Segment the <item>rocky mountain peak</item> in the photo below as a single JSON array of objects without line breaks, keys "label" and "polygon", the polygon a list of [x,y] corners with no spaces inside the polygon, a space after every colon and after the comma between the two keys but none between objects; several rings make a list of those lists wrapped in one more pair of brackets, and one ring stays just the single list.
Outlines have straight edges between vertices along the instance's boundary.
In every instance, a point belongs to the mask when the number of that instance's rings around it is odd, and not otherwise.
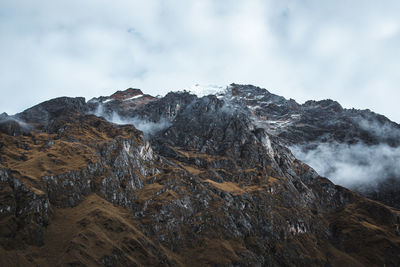
[{"label": "rocky mountain peak", "polygon": [[0,121],[3,121],[7,119],[8,118],[8,114],[5,112],[4,112],[0,114]]},{"label": "rocky mountain peak", "polygon": [[81,97],[72,98],[70,97],[59,97],[39,104],[28,109],[22,112],[15,115],[15,117],[23,121],[28,123],[32,123],[47,124],[51,120],[62,115],[65,115],[69,113],[86,113],[87,109],[85,98]]},{"label": "rocky mountain peak", "polygon": [[339,112],[343,110],[343,107],[336,101],[334,101],[330,99],[326,99],[326,100],[317,101],[311,100],[307,101],[302,105],[306,108],[319,108],[328,109],[332,110],[336,112]]},{"label": "rocky mountain peak", "polygon": [[267,90],[262,88],[251,85],[232,84],[226,89],[231,92],[232,96],[241,97],[246,99],[247,100],[256,100],[260,102],[264,101],[268,101],[270,103],[279,104],[283,103],[287,101],[284,97],[276,95],[271,93]]},{"label": "rocky mountain peak", "polygon": [[143,92],[139,89],[129,88],[123,91],[118,91],[111,95],[110,98],[113,99],[117,100],[121,100],[121,101],[129,99],[129,98],[141,96],[143,95]]}]

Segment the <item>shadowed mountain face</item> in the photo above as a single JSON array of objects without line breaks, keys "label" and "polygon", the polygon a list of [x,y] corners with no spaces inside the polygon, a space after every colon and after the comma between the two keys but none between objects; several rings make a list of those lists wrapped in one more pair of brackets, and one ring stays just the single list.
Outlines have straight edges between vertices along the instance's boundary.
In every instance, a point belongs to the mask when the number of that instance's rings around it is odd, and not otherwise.
[{"label": "shadowed mountain face", "polygon": [[385,118],[368,111],[345,110],[333,101],[308,102],[302,105],[272,94],[261,88],[232,84],[226,91],[200,98],[187,92],[170,93],[163,98],[154,98],[134,88],[118,92],[109,97],[99,97],[86,102],[81,98],[58,98],[45,102],[13,116],[0,114],[0,243],[1,265],[46,266],[64,265],[91,266],[181,265],[262,266],[330,266],[345,265],[358,266],[375,265],[398,266],[400,262],[400,213],[395,209],[363,197],[320,176],[312,168],[295,158],[287,147],[313,152],[322,143],[376,146],[382,144],[394,149],[398,144],[395,136],[381,135],[357,123],[360,116],[371,118],[391,127],[398,126]]}]

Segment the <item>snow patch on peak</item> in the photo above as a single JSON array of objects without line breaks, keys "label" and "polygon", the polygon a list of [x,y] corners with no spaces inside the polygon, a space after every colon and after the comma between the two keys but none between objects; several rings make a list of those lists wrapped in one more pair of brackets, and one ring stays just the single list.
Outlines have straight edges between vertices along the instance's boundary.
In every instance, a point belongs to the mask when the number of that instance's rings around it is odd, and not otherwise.
[{"label": "snow patch on peak", "polygon": [[107,100],[102,101],[102,103],[107,103],[111,101],[116,100],[111,98],[109,99],[105,99]]},{"label": "snow patch on peak", "polygon": [[143,96],[143,94],[138,94],[140,95],[133,96],[129,98],[122,100],[125,101],[131,100],[139,98]]},{"label": "snow patch on peak", "polygon": [[204,85],[196,84],[196,85],[186,88],[185,89],[185,90],[198,96],[199,97],[201,97],[209,95],[223,95],[229,86],[225,86],[209,85]]}]

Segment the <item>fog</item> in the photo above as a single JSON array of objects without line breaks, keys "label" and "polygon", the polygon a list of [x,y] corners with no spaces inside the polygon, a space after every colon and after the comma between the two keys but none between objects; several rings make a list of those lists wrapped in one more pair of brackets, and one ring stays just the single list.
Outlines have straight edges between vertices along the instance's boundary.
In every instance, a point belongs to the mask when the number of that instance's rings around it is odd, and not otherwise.
[{"label": "fog", "polygon": [[109,113],[106,112],[103,104],[100,103],[95,111],[91,113],[99,117],[102,117],[108,121],[120,125],[132,125],[136,128],[141,131],[147,136],[153,135],[158,132],[163,130],[171,126],[171,122],[165,118],[161,118],[160,121],[156,122],[151,121],[138,117],[123,117],[119,115],[119,114],[115,112]]},{"label": "fog", "polygon": [[378,122],[379,121],[373,119],[369,120],[365,119],[360,119],[355,122],[362,128],[360,129],[362,129],[367,131],[372,134],[372,135],[377,136],[383,139],[389,138],[396,139],[400,139],[400,128],[397,124],[397,129],[395,125],[388,122],[382,122],[384,123]]},{"label": "fog", "polygon": [[3,114],[0,114],[0,123],[2,123],[10,121],[16,122],[19,126],[23,132],[27,132],[31,131],[33,127],[29,124],[22,121],[21,120],[14,116],[9,116],[9,115],[5,113],[1,113]]},{"label": "fog", "polygon": [[385,144],[369,146],[362,144],[357,144],[353,145],[334,143],[321,143],[314,149],[307,151],[303,147],[297,146],[289,147],[295,156],[315,169],[321,176],[325,176],[335,183],[353,189],[361,189],[368,186],[375,186],[385,179],[392,178],[400,179],[400,147],[394,148]]},{"label": "fog", "polygon": [[109,121],[110,121],[116,124],[130,124],[134,126],[141,131],[146,135],[152,135],[169,127],[171,124],[167,119],[163,118],[159,121],[158,122],[154,122],[147,120],[139,118],[140,117],[126,118],[120,117],[118,114],[114,113]]}]

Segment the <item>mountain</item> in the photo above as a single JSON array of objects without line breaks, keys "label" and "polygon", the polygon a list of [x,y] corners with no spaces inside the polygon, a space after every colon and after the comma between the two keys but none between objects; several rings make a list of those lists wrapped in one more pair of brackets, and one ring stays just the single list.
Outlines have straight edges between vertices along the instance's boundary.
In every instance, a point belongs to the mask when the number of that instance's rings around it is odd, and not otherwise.
[{"label": "mountain", "polygon": [[237,103],[245,103],[251,113],[250,117],[257,126],[266,130],[269,134],[278,138],[279,142],[291,149],[299,159],[318,169],[319,173],[331,178],[336,182],[348,187],[370,198],[400,209],[400,168],[397,167],[400,160],[400,125],[393,122],[383,116],[367,110],[345,109],[337,102],[332,100],[308,101],[301,105],[291,99],[287,100],[282,97],[269,93],[267,90],[252,86],[232,85],[228,92],[228,100]]},{"label": "mountain", "polygon": [[232,85],[227,98],[240,103],[245,103],[250,110],[252,119],[256,125],[264,129],[270,134],[277,137],[284,145],[290,147],[295,156],[318,169],[319,173],[332,178],[336,182],[348,187],[372,199],[380,201],[385,204],[400,208],[400,168],[397,167],[400,160],[400,126],[383,116],[367,110],[345,109],[338,103],[332,100],[308,101],[301,105],[292,100],[287,100],[282,97],[269,93],[267,90],[252,86]]},{"label": "mountain", "polygon": [[146,266],[155,265],[170,266],[203,265],[226,266],[382,266],[398,266],[400,262],[400,212],[394,208],[364,197],[323,177],[292,154],[296,147],[312,152],[322,143],[376,146],[382,144],[391,148],[398,147],[396,136],[383,136],[350,119],[366,116],[396,129],[397,125],[382,116],[366,111],[346,110],[334,101],[307,102],[302,105],[254,86],[233,84],[224,91],[202,97],[185,92],[172,92],[163,97],[154,97],[132,88],[89,100],[63,97],[50,100],[12,116],[5,114],[0,115],[0,265],[51,266],[57,265],[90,266]]},{"label": "mountain", "polygon": [[[253,126],[263,129],[270,137],[280,144],[291,149],[297,158],[317,169],[320,174],[369,198],[400,209],[400,168],[398,167],[400,159],[400,126],[383,116],[367,110],[345,109],[337,102],[332,100],[308,101],[301,105],[292,99],[288,100],[283,97],[271,93],[264,89],[250,85],[243,85],[233,84],[223,91],[221,87],[211,88],[206,88],[205,92],[215,96],[224,102],[225,106],[233,110],[238,110],[252,121]],[[158,101],[147,106],[142,104],[156,99],[145,96],[134,100],[112,101],[108,98],[102,97],[93,99],[89,102],[92,106],[92,111],[96,107],[102,110],[96,114],[106,117],[110,121],[120,123],[132,123],[146,132],[148,130],[146,126],[163,127],[170,124],[181,107],[185,106],[195,100],[189,96],[185,96],[186,100],[172,94],[166,96],[164,101]],[[197,95],[201,91],[200,86],[195,86],[193,90]],[[144,94],[138,90],[139,97]],[[152,138],[156,141],[160,138]]]}]

